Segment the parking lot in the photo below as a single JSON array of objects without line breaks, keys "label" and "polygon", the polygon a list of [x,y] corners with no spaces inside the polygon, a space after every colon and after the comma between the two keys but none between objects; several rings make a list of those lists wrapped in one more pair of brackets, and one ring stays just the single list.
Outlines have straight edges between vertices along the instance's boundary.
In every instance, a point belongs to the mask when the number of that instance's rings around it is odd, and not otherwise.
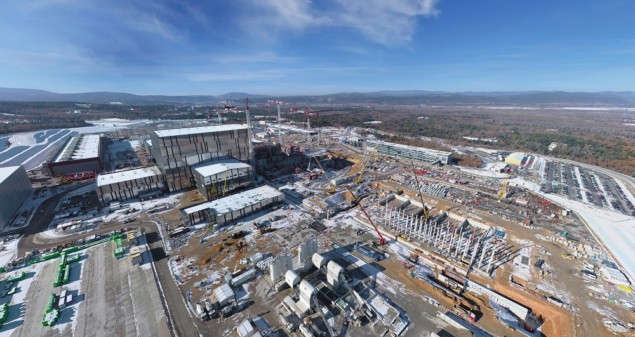
[{"label": "parking lot", "polygon": [[592,204],[596,206],[605,208],[629,215],[635,215],[635,207],[627,197],[622,189],[613,178],[607,176],[601,173],[581,167],[565,163],[548,161],[545,165],[542,175],[542,179],[541,188],[543,192],[558,194],[565,196],[572,200],[576,200]]}]

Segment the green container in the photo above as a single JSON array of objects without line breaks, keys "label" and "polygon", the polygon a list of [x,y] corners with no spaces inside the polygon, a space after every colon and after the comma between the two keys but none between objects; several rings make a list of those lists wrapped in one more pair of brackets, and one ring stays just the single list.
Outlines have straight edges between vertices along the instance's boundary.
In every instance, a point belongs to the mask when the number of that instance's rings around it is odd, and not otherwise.
[{"label": "green container", "polygon": [[58,257],[60,257],[61,253],[59,252],[56,252],[43,256],[42,260],[46,261],[49,260],[54,259]]},{"label": "green container", "polygon": [[47,304],[46,311],[44,312],[48,313],[50,312],[54,309],[55,299],[56,301],[56,296],[53,292],[50,296],[49,300]]},{"label": "green container", "polygon": [[63,280],[62,282],[63,284],[67,284],[69,282],[71,266],[69,266],[71,265],[67,266],[64,272]]},{"label": "green container", "polygon": [[25,272],[21,272],[14,276],[6,279],[5,281],[8,282],[18,282],[24,279],[25,275]]},{"label": "green container", "polygon": [[0,305],[0,325],[5,323],[7,320],[9,312],[9,308],[8,303],[4,303],[1,307]]},{"label": "green container", "polygon": [[115,248],[114,255],[114,256],[118,258],[123,256],[124,254],[124,249],[120,247],[116,249]]},{"label": "green container", "polygon": [[62,253],[61,256],[59,264],[60,267],[64,267],[62,266],[66,265],[67,257],[66,253]]},{"label": "green container", "polygon": [[76,252],[80,250],[80,246],[76,246],[68,248],[67,248],[62,251],[65,253],[71,253]]},{"label": "green container", "polygon": [[78,262],[80,260],[81,254],[74,254],[76,255],[69,256],[66,262],[67,265],[69,265],[73,263]]},{"label": "green container", "polygon": [[63,266],[59,268],[55,279],[54,282],[54,286],[56,287],[62,285],[62,281],[64,273],[64,270]]}]

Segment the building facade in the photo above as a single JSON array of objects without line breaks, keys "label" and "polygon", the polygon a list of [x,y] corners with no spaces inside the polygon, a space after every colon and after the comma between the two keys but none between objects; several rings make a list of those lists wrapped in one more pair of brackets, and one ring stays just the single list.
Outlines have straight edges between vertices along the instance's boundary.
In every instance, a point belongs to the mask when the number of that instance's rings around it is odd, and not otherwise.
[{"label": "building facade", "polygon": [[420,147],[391,143],[373,139],[366,139],[365,151],[372,151],[374,148],[379,153],[390,156],[412,159],[427,162],[432,164],[436,164],[438,163],[446,165],[450,164],[452,160],[452,153],[450,152],[441,151]]},{"label": "building facade", "polygon": [[104,206],[109,204],[114,201],[123,201],[136,198],[141,198],[157,193],[162,193],[165,189],[163,176],[160,170],[156,167],[145,168],[122,171],[99,175],[96,180],[97,185],[96,190],[99,199]]},{"label": "building facade", "polygon": [[12,167],[4,167],[0,168],[0,198],[3,202],[0,202],[0,228],[4,228],[14,217],[24,201],[30,194],[32,190],[32,187],[25,168],[21,166],[14,166]]},{"label": "building facade", "polygon": [[248,129],[246,125],[231,124],[223,125],[153,131],[151,135],[152,144],[151,149],[153,158],[165,177],[167,188],[171,191],[176,191],[195,186],[196,182],[192,170],[192,166],[211,161],[232,158],[245,161],[249,160],[249,143]]},{"label": "building facade", "polygon": [[47,164],[52,176],[57,177],[74,173],[92,171],[96,173],[101,172],[104,167],[106,152],[107,154],[106,145],[99,135],[77,135],[70,138],[57,154],[52,161]]},{"label": "building facade", "polygon": [[255,179],[255,174],[252,166],[234,159],[228,159],[197,165],[193,167],[194,180],[195,180],[197,189],[201,195],[205,196],[208,200],[212,200],[227,194],[232,191],[237,189],[246,187],[252,184]]}]

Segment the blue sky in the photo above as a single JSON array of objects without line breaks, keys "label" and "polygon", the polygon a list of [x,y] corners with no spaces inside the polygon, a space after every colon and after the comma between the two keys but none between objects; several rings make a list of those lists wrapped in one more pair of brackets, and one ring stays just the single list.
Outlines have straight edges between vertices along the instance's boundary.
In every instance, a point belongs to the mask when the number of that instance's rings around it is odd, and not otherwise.
[{"label": "blue sky", "polygon": [[208,0],[3,0],[0,6],[0,86],[44,89],[59,92],[116,91],[144,94],[218,94],[234,91],[275,95],[332,93],[346,91],[401,90],[410,89],[460,91],[563,90],[574,91],[635,90],[635,2],[624,0],[529,1],[501,0]]}]

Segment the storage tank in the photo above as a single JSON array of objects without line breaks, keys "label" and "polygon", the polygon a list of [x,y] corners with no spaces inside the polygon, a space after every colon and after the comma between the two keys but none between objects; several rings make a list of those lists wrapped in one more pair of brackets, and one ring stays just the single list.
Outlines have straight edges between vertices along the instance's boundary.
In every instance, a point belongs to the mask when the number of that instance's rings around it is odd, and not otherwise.
[{"label": "storage tank", "polygon": [[322,266],[326,265],[327,261],[325,257],[318,253],[314,253],[312,257],[312,262],[316,268],[321,269],[322,267]]},{"label": "storage tank", "polygon": [[339,286],[339,282],[340,276],[343,270],[343,269],[340,265],[333,261],[329,261],[327,267],[327,279],[328,283],[335,287]]},{"label": "storage tank", "polygon": [[288,285],[292,288],[295,288],[300,282],[300,278],[298,274],[293,271],[290,270],[285,273],[285,280]]},{"label": "storage tank", "polygon": [[317,294],[317,290],[312,284],[305,280],[300,281],[300,288],[299,286],[301,296],[308,299]]}]

